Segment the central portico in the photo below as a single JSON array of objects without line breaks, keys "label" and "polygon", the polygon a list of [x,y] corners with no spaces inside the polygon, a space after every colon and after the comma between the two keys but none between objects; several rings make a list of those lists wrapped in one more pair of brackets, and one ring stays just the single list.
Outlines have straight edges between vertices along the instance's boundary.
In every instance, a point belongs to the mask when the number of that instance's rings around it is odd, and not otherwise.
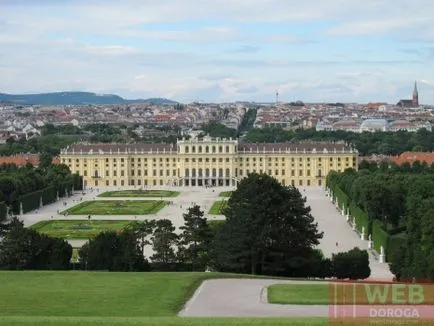
[{"label": "central portico", "polygon": [[207,136],[203,138],[182,139],[177,142],[177,150],[180,155],[179,166],[180,171],[178,183],[181,186],[235,186],[237,181],[237,163],[238,141],[231,138],[227,139],[223,138],[212,138]]}]

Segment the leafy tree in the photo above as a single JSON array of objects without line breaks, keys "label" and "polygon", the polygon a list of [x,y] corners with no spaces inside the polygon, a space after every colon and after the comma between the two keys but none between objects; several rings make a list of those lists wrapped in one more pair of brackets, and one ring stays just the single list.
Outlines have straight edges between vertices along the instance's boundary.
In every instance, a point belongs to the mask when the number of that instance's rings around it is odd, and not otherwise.
[{"label": "leafy tree", "polygon": [[53,157],[50,153],[44,152],[39,155],[39,167],[41,168],[45,168],[52,164],[52,161]]},{"label": "leafy tree", "polygon": [[82,268],[88,270],[130,271],[147,271],[150,269],[148,263],[142,253],[136,234],[133,231],[127,230],[119,234],[112,232],[103,232],[80,248],[79,255]]},{"label": "leafy tree", "polygon": [[353,280],[369,278],[371,271],[369,265],[369,256],[367,250],[361,250],[357,247],[347,252],[344,252],[332,255],[332,262],[334,271],[334,275],[339,279],[349,279]]},{"label": "leafy tree", "polygon": [[154,220],[145,220],[140,222],[136,221],[135,222],[131,224],[130,229],[136,236],[139,242],[139,246],[142,254],[144,257],[145,253],[145,246],[150,245],[152,244],[151,239],[151,237],[154,232],[154,230],[156,226],[156,221]]},{"label": "leafy tree", "polygon": [[156,226],[152,238],[152,243],[154,254],[151,258],[152,262],[161,265],[166,266],[172,263],[176,262],[176,255],[174,249],[178,242],[178,236],[175,232],[175,228],[170,220],[166,219],[156,220]]},{"label": "leafy tree", "polygon": [[180,227],[182,233],[180,236],[180,259],[185,263],[191,264],[194,270],[203,270],[209,262],[210,256],[210,250],[213,233],[208,223],[207,219],[203,217],[204,213],[197,204],[195,206],[188,208],[187,213],[183,214],[184,221],[184,225]]},{"label": "leafy tree", "polygon": [[316,224],[310,212],[310,207],[305,206],[306,200],[296,188],[283,186],[275,179],[263,173],[259,174],[253,173],[241,181],[237,189],[228,200],[228,205],[224,212],[227,219],[217,233],[214,243],[214,265],[217,270],[258,274],[281,275],[288,272],[290,264],[300,258],[312,252],[314,246],[318,245],[323,234],[318,232]]},{"label": "leafy tree", "polygon": [[64,240],[42,235],[33,230],[24,228],[23,223],[15,217],[5,229],[4,236],[0,244],[0,269],[19,270],[29,269],[40,270],[51,269],[62,270],[70,268],[70,261],[72,253],[72,247]]}]

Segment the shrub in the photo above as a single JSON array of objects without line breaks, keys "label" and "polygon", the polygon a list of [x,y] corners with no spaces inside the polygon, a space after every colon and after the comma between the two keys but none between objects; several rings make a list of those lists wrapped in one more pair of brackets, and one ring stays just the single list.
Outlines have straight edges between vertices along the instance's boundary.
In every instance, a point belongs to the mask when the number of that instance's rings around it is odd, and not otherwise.
[{"label": "shrub", "polygon": [[369,277],[371,272],[369,265],[369,256],[367,250],[361,250],[357,247],[349,251],[336,254],[334,254],[332,258],[333,270],[334,275],[339,279],[352,279],[350,280],[364,279]]}]

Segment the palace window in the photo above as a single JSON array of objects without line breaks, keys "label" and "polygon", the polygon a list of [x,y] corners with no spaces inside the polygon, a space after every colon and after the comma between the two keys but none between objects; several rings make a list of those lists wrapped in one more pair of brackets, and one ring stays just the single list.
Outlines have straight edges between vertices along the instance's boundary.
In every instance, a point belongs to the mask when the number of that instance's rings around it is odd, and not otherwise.
[{"label": "palace window", "polygon": [[189,153],[189,147],[187,146],[185,146],[185,153]]}]

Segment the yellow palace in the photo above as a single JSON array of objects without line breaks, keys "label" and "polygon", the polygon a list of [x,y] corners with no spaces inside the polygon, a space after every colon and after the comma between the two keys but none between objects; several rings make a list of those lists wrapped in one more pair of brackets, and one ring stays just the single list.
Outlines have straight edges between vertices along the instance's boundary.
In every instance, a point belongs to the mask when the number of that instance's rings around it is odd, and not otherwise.
[{"label": "yellow palace", "polygon": [[165,185],[190,186],[234,186],[251,172],[263,172],[275,178],[284,185],[305,186],[321,186],[325,184],[325,178],[331,170],[342,171],[350,167],[356,169],[358,152],[342,142],[311,142],[259,143],[241,143],[234,139],[204,137],[185,140],[178,140],[176,144],[152,144],[146,143],[124,144],[74,144],[62,150],[60,156],[61,163],[66,164],[72,172],[83,176],[84,185],[92,187],[135,186],[161,186]]}]

